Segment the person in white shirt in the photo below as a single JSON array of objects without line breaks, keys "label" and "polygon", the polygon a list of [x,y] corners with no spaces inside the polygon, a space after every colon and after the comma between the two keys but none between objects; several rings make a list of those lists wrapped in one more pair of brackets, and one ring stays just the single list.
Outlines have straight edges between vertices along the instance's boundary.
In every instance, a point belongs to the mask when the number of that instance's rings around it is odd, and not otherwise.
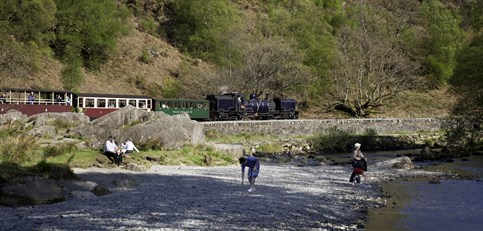
[{"label": "person in white shirt", "polygon": [[117,166],[120,166],[122,162],[122,156],[115,143],[115,138],[110,136],[109,136],[105,143],[104,148],[104,153],[109,159],[114,161]]},{"label": "person in white shirt", "polygon": [[128,157],[127,154],[132,153],[133,153],[135,149],[136,152],[139,152],[138,148],[135,146],[131,139],[127,139],[125,143],[123,145],[123,150],[125,150],[126,156],[127,157]]}]

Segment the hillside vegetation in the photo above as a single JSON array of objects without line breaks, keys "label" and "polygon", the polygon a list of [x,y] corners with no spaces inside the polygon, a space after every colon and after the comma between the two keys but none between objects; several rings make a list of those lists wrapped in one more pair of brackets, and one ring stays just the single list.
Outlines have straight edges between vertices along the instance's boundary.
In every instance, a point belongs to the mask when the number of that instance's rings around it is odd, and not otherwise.
[{"label": "hillside vegetation", "polygon": [[[207,94],[233,91],[262,96],[266,94],[296,97],[304,118],[379,117],[445,117],[458,100],[458,95],[450,94],[448,84],[455,84],[452,76],[462,76],[470,70],[458,66],[459,54],[469,50],[476,62],[481,61],[479,39],[481,32],[481,1],[419,0],[400,1],[365,0],[361,1],[323,0],[207,0],[200,1],[178,0],[86,0],[82,1],[42,0],[25,1],[5,0],[0,2],[0,87],[62,89],[80,92],[93,92],[146,95],[158,98],[202,98]],[[468,47],[473,47],[478,52],[474,53]],[[481,73],[475,79],[481,81]]]}]

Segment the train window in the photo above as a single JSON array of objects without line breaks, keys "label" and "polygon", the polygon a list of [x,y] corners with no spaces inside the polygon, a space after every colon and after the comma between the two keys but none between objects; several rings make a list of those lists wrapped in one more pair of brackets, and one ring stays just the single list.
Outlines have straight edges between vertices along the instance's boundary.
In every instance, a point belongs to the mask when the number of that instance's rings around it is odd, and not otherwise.
[{"label": "train window", "polygon": [[97,99],[97,107],[101,108],[105,108],[106,106],[106,99]]},{"label": "train window", "polygon": [[136,107],[136,100],[130,100],[128,101],[129,105],[131,105],[135,107]]},{"label": "train window", "polygon": [[85,107],[94,107],[95,103],[94,105],[94,99],[90,98],[86,98],[85,101]]},{"label": "train window", "polygon": [[116,99],[108,99],[108,106],[109,108],[113,108],[116,107]]},{"label": "train window", "polygon": [[39,100],[38,98],[39,104],[46,103],[44,104],[53,103],[55,98],[54,99],[53,93],[39,93]]},{"label": "train window", "polygon": [[78,107],[82,108],[83,106],[84,108],[84,98],[80,97],[78,99]]},{"label": "train window", "polygon": [[139,100],[138,103],[138,108],[146,108],[146,100]]},{"label": "train window", "polygon": [[120,99],[119,102],[119,107],[121,108],[126,106],[127,104],[127,100],[123,99]]}]

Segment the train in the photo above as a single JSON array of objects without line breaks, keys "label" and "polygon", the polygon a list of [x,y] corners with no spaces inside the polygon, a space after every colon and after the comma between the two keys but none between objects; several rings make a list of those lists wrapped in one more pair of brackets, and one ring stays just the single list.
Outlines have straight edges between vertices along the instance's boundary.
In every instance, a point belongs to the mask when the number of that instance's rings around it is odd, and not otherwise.
[{"label": "train", "polygon": [[43,90],[8,88],[2,88],[0,91],[0,114],[3,114],[12,109],[19,111],[28,116],[46,112],[82,112],[92,120],[103,116],[128,105],[135,107],[142,110],[153,111],[161,111],[167,114],[172,115],[187,113],[191,119],[199,121],[255,120],[288,119],[299,119],[299,113],[297,109],[297,102],[295,99],[282,97],[274,97],[270,100],[267,94],[263,99],[259,99],[255,94],[251,94],[247,100],[242,93],[230,93],[207,95],[205,99],[156,99],[148,96],[138,95],[105,94],[101,93],[75,93],[70,91],[60,90]]}]

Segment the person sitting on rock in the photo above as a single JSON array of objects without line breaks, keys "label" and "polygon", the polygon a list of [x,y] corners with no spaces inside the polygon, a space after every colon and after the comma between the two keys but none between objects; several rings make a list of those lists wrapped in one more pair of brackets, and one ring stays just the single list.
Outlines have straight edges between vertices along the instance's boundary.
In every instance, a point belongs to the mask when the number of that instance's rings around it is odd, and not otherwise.
[{"label": "person sitting on rock", "polygon": [[112,161],[118,166],[120,166],[122,162],[122,156],[115,143],[115,138],[111,136],[109,136],[105,143],[104,148],[104,154]]},{"label": "person sitting on rock", "polygon": [[248,167],[247,177],[249,181],[250,185],[250,187],[247,192],[254,192],[255,190],[255,180],[259,174],[260,164],[257,158],[253,156],[249,156],[247,157],[243,156],[239,158],[239,163],[241,164],[242,172],[241,174],[242,178],[242,185],[244,185],[244,177],[245,167]]},{"label": "person sitting on rock", "polygon": [[367,162],[365,158],[360,149],[361,145],[360,143],[355,143],[354,146],[353,150],[353,154],[351,162],[353,169],[352,173],[350,177],[349,182],[355,183],[354,182],[356,179],[357,183],[360,183],[360,175],[364,176],[364,181],[367,182],[367,177],[363,171],[367,171]]},{"label": "person sitting on rock", "polygon": [[134,151],[134,150],[139,153],[140,152],[136,146],[134,144],[131,139],[127,139],[125,143],[123,145],[123,149],[125,150],[124,152],[126,155],[126,157],[130,157],[127,154],[135,152]]}]

